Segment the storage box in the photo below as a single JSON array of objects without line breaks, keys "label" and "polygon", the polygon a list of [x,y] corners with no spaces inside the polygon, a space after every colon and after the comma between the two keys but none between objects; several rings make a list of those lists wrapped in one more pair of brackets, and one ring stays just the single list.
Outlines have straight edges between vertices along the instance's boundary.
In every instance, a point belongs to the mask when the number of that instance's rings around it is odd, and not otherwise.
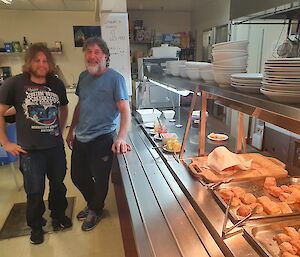
[{"label": "storage box", "polygon": [[151,48],[153,57],[158,58],[174,58],[178,57],[178,53],[182,50],[178,47],[176,47],[165,45],[163,45],[159,47],[153,47]]},{"label": "storage box", "polygon": [[146,123],[149,122],[155,122],[160,115],[161,115],[161,112],[159,110],[155,109],[139,109],[141,110],[137,110],[137,111],[139,114],[142,120],[142,122]]}]

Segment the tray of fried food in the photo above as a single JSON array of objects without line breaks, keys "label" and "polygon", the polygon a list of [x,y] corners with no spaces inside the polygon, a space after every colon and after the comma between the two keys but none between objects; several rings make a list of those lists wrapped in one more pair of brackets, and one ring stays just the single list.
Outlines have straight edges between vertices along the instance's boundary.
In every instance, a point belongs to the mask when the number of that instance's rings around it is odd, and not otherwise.
[{"label": "tray of fried food", "polygon": [[270,222],[266,223],[260,222],[253,225],[248,225],[244,227],[244,233],[247,239],[256,245],[261,254],[260,256],[277,257],[300,257],[300,218],[289,218],[287,219],[278,219],[274,222]]},{"label": "tray of fried food", "polygon": [[231,198],[231,206],[229,215],[234,224],[252,212],[255,208],[255,213],[251,216],[250,220],[264,218],[299,215],[300,219],[300,177],[289,177],[276,179],[273,177],[268,177],[264,179],[253,179],[246,182],[231,182],[227,184],[222,184],[214,193],[222,207],[225,209]]}]

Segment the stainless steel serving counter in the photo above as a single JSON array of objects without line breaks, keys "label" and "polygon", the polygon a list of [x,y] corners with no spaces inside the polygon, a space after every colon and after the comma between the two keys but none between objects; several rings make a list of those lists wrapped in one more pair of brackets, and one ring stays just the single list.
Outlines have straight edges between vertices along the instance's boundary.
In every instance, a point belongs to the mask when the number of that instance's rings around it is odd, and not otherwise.
[{"label": "stainless steel serving counter", "polygon": [[[242,257],[247,256],[252,257],[259,255],[240,233],[225,239],[220,236],[224,217],[224,213],[215,200],[212,194],[203,184],[191,177],[185,166],[174,159],[173,155],[162,152],[157,146],[152,137],[147,134],[147,130],[134,120],[128,136],[129,143],[133,146],[133,150],[127,154],[118,156],[120,171],[130,213],[134,237],[137,250],[139,256],[185,256],[190,257],[197,256],[235,256]],[[196,146],[192,143],[187,143],[187,151],[194,151]],[[182,118],[184,111],[180,111]],[[229,221],[228,226],[233,224]],[[228,145],[232,144],[231,140]]]}]

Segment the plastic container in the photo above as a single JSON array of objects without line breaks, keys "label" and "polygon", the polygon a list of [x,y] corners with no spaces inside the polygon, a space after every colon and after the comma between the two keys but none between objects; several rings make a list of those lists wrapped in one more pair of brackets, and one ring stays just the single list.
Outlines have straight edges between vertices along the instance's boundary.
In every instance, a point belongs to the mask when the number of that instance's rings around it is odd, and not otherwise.
[{"label": "plastic container", "polygon": [[155,47],[151,48],[153,57],[158,58],[174,58],[178,57],[178,53],[182,50],[178,47],[165,45],[161,45],[160,47]]},{"label": "plastic container", "polygon": [[165,119],[169,120],[174,118],[175,114],[175,111],[173,110],[165,110],[163,111],[162,111],[165,118]]},{"label": "plastic container", "polygon": [[154,122],[158,119],[157,118],[161,115],[161,112],[159,110],[155,109],[139,109],[141,110],[137,110],[137,111],[139,114],[141,118],[143,123]]}]

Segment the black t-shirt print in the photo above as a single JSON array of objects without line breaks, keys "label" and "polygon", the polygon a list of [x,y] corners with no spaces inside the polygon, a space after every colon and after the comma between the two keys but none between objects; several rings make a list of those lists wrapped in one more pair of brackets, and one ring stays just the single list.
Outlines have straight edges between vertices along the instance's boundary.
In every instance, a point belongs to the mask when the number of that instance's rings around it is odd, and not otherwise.
[{"label": "black t-shirt print", "polygon": [[53,76],[47,78],[47,82],[44,84],[37,84],[30,81],[29,76],[22,74],[7,80],[0,89],[0,103],[15,106],[16,110],[17,139],[18,143],[25,149],[29,150],[38,149],[45,149],[53,147],[62,142],[62,137],[60,133],[58,114],[60,106],[68,104],[68,102],[64,85],[60,80]]},{"label": "black t-shirt print", "polygon": [[58,124],[58,108],[60,104],[59,96],[55,93],[46,85],[37,85],[25,86],[25,97],[24,101],[22,105],[24,113],[27,119],[31,119],[33,122],[30,129],[36,130],[40,130],[40,132],[45,132],[54,133],[56,136],[59,135]]}]

